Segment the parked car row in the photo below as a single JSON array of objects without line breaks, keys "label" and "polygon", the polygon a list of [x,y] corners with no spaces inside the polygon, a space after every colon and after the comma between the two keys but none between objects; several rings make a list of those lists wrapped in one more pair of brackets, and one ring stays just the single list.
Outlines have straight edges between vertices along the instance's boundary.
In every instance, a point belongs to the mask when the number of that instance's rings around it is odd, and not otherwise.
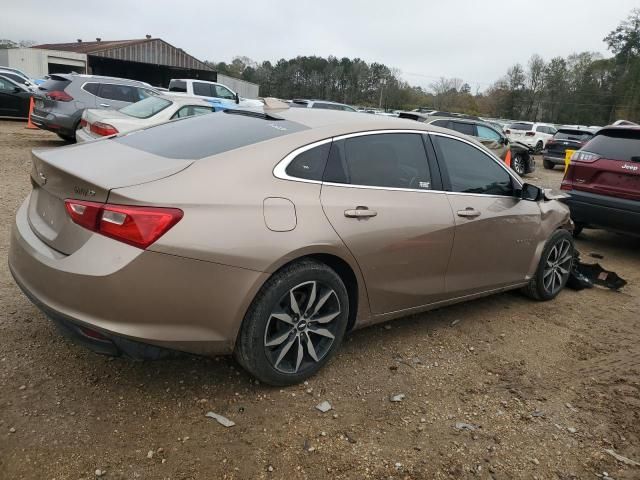
[{"label": "parked car row", "polygon": [[535,161],[530,147],[522,143],[509,140],[507,136],[477,117],[462,115],[453,115],[448,112],[436,112],[440,115],[421,113],[413,111],[409,112],[400,112],[399,117],[414,120],[456,131],[476,139],[512,168],[517,174],[522,176],[535,170]]}]

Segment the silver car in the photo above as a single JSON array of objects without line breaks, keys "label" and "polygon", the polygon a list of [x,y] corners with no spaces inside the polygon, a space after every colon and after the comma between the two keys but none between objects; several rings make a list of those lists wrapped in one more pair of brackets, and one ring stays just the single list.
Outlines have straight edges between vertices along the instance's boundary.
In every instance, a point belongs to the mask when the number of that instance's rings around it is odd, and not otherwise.
[{"label": "silver car", "polygon": [[112,109],[119,109],[158,93],[148,84],[144,82],[113,77],[75,74],[52,74],[46,82],[39,86],[35,96],[35,105],[31,117],[32,122],[41,129],[52,131],[66,141],[75,142],[75,132],[79,127],[83,110],[87,108]]}]

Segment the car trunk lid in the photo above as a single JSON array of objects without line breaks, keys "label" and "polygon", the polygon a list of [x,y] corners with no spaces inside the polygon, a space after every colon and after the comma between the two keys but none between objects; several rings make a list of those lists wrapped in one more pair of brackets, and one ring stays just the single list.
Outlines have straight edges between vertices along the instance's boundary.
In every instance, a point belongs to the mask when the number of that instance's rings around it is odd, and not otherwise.
[{"label": "car trunk lid", "polygon": [[151,182],[175,174],[186,168],[193,162],[189,160],[171,159],[147,153],[109,140],[100,142],[33,152],[33,166],[31,174],[33,189],[29,203],[29,221],[32,229],[39,238],[53,249],[65,254],[71,254],[81,247],[93,233],[72,222],[65,209],[65,199],[79,199],[97,202],[107,202],[111,189]]}]

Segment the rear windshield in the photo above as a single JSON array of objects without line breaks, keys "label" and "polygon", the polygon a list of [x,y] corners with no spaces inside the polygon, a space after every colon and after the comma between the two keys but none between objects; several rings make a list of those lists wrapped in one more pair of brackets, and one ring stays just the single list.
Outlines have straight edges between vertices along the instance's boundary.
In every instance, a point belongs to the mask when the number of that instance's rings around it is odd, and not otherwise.
[{"label": "rear windshield", "polygon": [[163,157],[179,159],[196,160],[307,129],[308,127],[291,121],[276,119],[259,114],[244,112],[240,109],[187,118],[117,137],[112,140],[137,149]]},{"label": "rear windshield", "polygon": [[186,93],[187,91],[187,85],[185,81],[177,80],[171,80],[168,87],[169,91],[176,92],[181,92]]},{"label": "rear windshield", "polygon": [[51,76],[51,78],[47,80],[37,88],[40,90],[43,91],[63,91],[71,82],[71,81],[59,76]]},{"label": "rear windshield", "polygon": [[120,112],[133,117],[141,119],[149,118],[170,106],[173,102],[157,97],[148,97],[143,100],[137,102],[120,109]]},{"label": "rear windshield", "polygon": [[584,131],[576,130],[568,130],[564,129],[562,130],[558,130],[554,136],[554,139],[563,140],[582,141],[587,141],[595,135],[593,133]]},{"label": "rear windshield", "polygon": [[515,130],[519,130],[528,131],[533,129],[533,124],[527,123],[513,123],[508,126],[508,129]]},{"label": "rear windshield", "polygon": [[582,150],[597,154],[606,159],[625,161],[631,161],[633,157],[640,160],[640,130],[607,130],[600,132],[582,148]]}]

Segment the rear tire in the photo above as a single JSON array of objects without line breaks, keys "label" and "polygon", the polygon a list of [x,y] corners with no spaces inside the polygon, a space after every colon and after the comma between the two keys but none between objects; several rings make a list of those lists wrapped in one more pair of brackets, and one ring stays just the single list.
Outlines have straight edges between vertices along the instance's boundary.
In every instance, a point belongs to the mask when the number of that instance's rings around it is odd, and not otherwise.
[{"label": "rear tire", "polygon": [[538,154],[543,151],[544,146],[542,141],[538,141],[534,149],[535,153]]},{"label": "rear tire", "polygon": [[511,161],[512,168],[519,176],[523,176],[526,172],[527,168],[525,158],[523,153],[515,153]]},{"label": "rear tire", "polygon": [[75,137],[68,136],[63,134],[57,133],[58,137],[65,141],[69,143],[75,143],[76,141]]},{"label": "rear tire", "polygon": [[240,364],[261,382],[276,386],[292,385],[303,381],[316,373],[331,359],[343,340],[349,316],[349,301],[346,287],[337,273],[326,265],[312,260],[304,260],[285,267],[270,278],[256,296],[243,321],[236,344],[235,355]]},{"label": "rear tire", "polygon": [[546,160],[543,159],[543,165],[544,169],[553,170],[555,166],[555,165],[553,162]]},{"label": "rear tire", "polygon": [[560,229],[554,232],[549,239],[543,250],[539,264],[535,274],[531,279],[528,285],[523,288],[523,293],[531,298],[541,301],[547,301],[555,298],[564,287],[569,277],[573,263],[574,251],[574,244],[572,235],[566,230]]}]

